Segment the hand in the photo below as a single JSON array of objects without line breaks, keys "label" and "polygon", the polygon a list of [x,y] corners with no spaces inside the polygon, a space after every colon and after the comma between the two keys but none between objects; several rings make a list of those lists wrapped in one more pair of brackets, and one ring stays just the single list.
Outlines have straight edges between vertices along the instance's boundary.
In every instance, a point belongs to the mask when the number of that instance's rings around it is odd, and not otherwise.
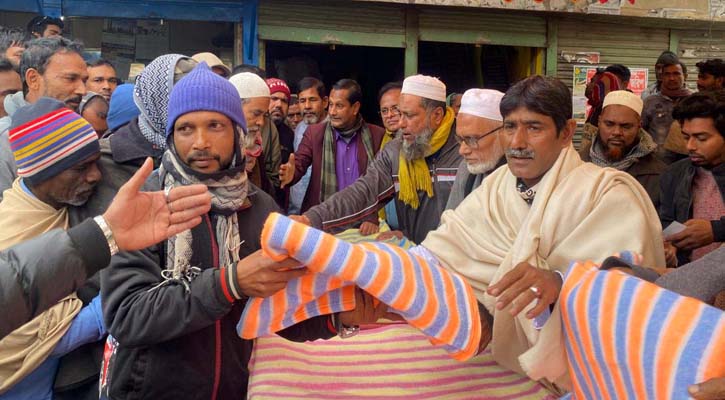
[{"label": "hand", "polygon": [[366,221],[361,224],[359,229],[360,233],[362,236],[366,236],[374,234],[378,232],[379,230],[379,225]]},{"label": "hand", "polygon": [[671,242],[665,241],[664,244],[664,248],[666,264],[667,267],[672,268],[677,267],[678,263],[677,254],[677,249]]},{"label": "hand", "polygon": [[[557,273],[537,268],[523,261],[502,277],[496,284],[489,286],[487,293],[498,298],[496,305],[496,310],[502,310],[513,302],[513,306],[509,312],[514,317],[535,299],[539,299],[538,304],[526,313],[526,317],[530,319],[534,318],[544,311],[547,307],[556,301],[561,290],[562,282]],[[531,288],[538,288],[538,294],[534,292]]]},{"label": "hand", "polygon": [[686,229],[678,233],[665,238],[666,241],[670,241],[677,249],[690,250],[711,244],[715,240],[710,221],[699,219],[692,219],[685,222]]},{"label": "hand", "polygon": [[287,216],[294,221],[304,224],[308,226],[311,226],[311,222],[308,217],[307,217],[303,215],[289,215],[291,216]]},{"label": "hand", "polygon": [[691,385],[688,389],[689,394],[695,399],[704,400],[725,400],[725,377],[721,378],[714,378],[702,383]]},{"label": "hand", "polygon": [[294,177],[295,167],[295,160],[294,153],[290,154],[290,155],[287,163],[280,166],[279,177],[281,184],[280,188],[284,188],[287,185],[292,181]]},{"label": "hand", "polygon": [[299,262],[290,258],[281,262],[277,262],[264,255],[260,249],[241,260],[237,264],[237,277],[238,283],[243,293],[250,297],[258,297],[263,298],[268,297],[285,288],[288,281],[301,276],[308,272],[306,268],[299,268]]},{"label": "hand", "polygon": [[211,209],[211,197],[205,185],[192,185],[174,188],[169,193],[169,204],[163,191],[149,192],[139,192],[140,189],[153,170],[153,161],[148,157],[141,168],[121,187],[103,216],[112,232],[115,240],[120,250],[139,250],[153,245],[179,233],[192,228],[201,222],[201,215],[205,214]]},{"label": "hand", "polygon": [[374,323],[379,319],[385,316],[389,307],[382,302],[378,302],[377,306],[374,305],[375,298],[360,288],[356,288],[355,294],[356,304],[356,308],[350,311],[340,312],[338,316],[340,323],[346,326],[351,326]]},{"label": "hand", "polygon": [[402,240],[404,236],[402,232],[398,230],[394,231],[387,231],[382,233],[377,236],[375,240],[378,241],[386,241],[395,238],[399,240]]}]

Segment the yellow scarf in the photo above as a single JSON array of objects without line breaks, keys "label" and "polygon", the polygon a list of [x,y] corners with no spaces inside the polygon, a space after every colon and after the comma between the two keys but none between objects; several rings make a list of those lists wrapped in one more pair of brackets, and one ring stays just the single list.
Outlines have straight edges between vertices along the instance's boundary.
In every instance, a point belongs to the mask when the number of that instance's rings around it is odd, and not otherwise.
[{"label": "yellow scarf", "polygon": [[431,148],[429,152],[422,158],[410,161],[405,158],[401,151],[399,158],[399,177],[400,189],[398,197],[400,201],[416,210],[419,206],[418,190],[426,191],[429,198],[434,196],[429,168],[426,162],[425,158],[437,152],[448,140],[455,117],[453,109],[447,106],[445,115],[441,124],[434,133],[430,141]]},{"label": "yellow scarf", "polygon": [[382,150],[387,143],[391,141],[395,138],[395,132],[392,132],[386,129],[383,137],[381,142],[380,149]]},{"label": "yellow scarf", "polygon": [[[0,340],[0,394],[4,393],[32,372],[46,360],[70,326],[74,318],[82,307],[82,302],[74,293],[61,300],[55,305]],[[4,249],[18,243],[35,237],[56,228],[68,229],[68,217],[67,208],[57,210],[25,192],[17,178],[11,188],[5,191],[0,206],[0,249]]]}]

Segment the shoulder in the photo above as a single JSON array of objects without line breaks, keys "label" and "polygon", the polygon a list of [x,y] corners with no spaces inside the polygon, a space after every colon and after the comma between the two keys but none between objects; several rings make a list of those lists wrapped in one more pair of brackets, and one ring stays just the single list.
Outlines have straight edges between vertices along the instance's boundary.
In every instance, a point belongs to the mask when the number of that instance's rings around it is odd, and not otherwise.
[{"label": "shoulder", "polygon": [[373,124],[365,122],[372,135],[381,137],[385,134],[385,130],[383,127]]},{"label": "shoulder", "polygon": [[308,135],[321,135],[325,132],[326,126],[329,122],[321,122],[319,123],[313,124],[308,126],[305,133]]},{"label": "shoulder", "polygon": [[673,163],[668,166],[662,174],[665,175],[675,177],[681,177],[686,174],[690,172],[691,169],[695,170],[694,169],[691,162],[688,158],[684,158]]}]

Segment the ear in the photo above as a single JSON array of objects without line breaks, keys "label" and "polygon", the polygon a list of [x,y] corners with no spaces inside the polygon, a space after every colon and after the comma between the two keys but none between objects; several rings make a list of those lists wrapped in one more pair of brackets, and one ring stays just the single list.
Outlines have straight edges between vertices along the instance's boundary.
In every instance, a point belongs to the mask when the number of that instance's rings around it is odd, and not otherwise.
[{"label": "ear", "polygon": [[33,68],[29,68],[25,74],[25,81],[28,87],[29,91],[37,92],[40,91],[42,77],[37,70]]},{"label": "ear", "polygon": [[359,102],[357,102],[352,105],[353,116],[354,115],[358,115],[361,107],[361,103]]},{"label": "ear", "polygon": [[565,143],[569,143],[571,142],[576,131],[576,120],[572,119],[569,119],[560,133],[560,139]]},{"label": "ear", "polygon": [[431,116],[431,121],[433,124],[433,126],[440,126],[447,110],[446,108],[440,107],[436,107]]}]

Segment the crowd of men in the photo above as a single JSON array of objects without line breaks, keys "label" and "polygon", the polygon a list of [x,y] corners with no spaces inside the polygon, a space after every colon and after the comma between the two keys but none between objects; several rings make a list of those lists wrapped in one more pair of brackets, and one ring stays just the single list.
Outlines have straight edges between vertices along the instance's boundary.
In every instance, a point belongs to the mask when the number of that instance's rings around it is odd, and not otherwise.
[{"label": "crowd of men", "polygon": [[[409,240],[417,244],[413,253],[464,277],[477,295],[483,329],[481,348],[492,348],[498,364],[542,383],[552,394],[565,394],[568,381],[557,302],[568,266],[573,260],[602,260],[625,249],[641,255],[643,267],[629,272],[651,280],[687,264],[724,264],[725,214],[725,65],[719,58],[699,62],[696,94],[686,87],[686,69],[675,53],[663,52],[655,64],[657,80],[640,97],[627,89],[630,69],[617,63],[597,72],[586,89],[591,107],[578,150],[572,143],[577,131],[570,89],[554,78],[532,76],[512,85],[507,92],[474,88],[449,94],[444,81],[420,74],[381,87],[377,96],[382,127],[362,118],[363,88],[353,79],[339,79],[329,88],[317,77],[307,77],[292,86],[254,66],[228,67],[213,53],[161,55],[148,64],[132,84],[122,84],[111,62],[83,60],[81,45],[62,36],[63,21],[39,16],[24,29],[1,29],[0,38],[0,204],[1,296],[9,317],[0,322],[0,399],[124,398],[245,398],[253,342],[239,338],[236,329],[246,302],[253,297],[269,297],[306,272],[291,261],[276,262],[261,252],[261,230],[268,215],[276,211],[332,234],[352,227],[373,240]],[[355,310],[311,318],[279,333],[288,340],[307,341],[354,333],[357,325],[376,322],[388,309],[358,290]],[[693,396],[724,395],[725,382],[716,379],[690,388]],[[42,267],[38,252],[58,268]],[[712,277],[695,275],[687,279],[713,281]]]}]

